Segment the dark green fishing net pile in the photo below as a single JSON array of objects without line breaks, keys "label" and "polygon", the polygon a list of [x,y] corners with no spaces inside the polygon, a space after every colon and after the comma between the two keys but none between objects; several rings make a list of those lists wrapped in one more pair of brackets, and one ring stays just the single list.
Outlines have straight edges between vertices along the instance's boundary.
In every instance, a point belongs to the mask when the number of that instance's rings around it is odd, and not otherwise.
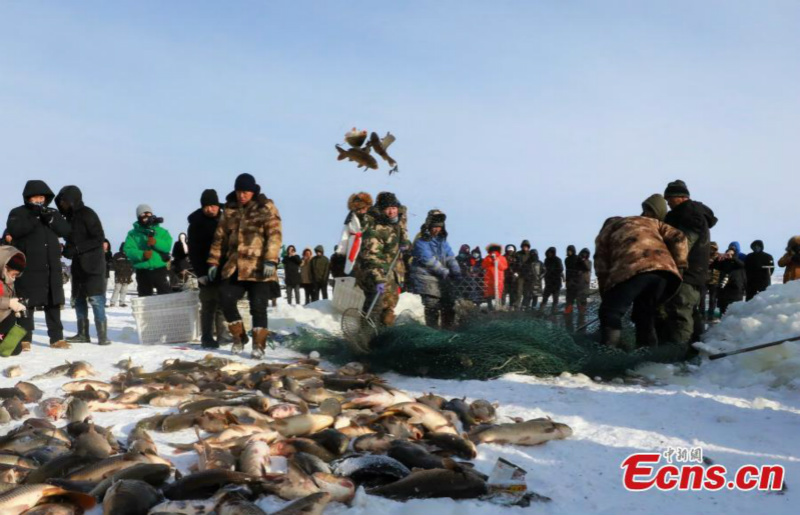
[{"label": "dark green fishing net pile", "polygon": [[[393,371],[404,375],[448,379],[491,379],[509,373],[551,376],[565,372],[586,374],[591,377],[614,378],[644,362],[672,362],[681,360],[685,354],[685,348],[669,345],[631,350],[613,349],[598,343],[596,323],[580,331],[583,320],[594,320],[596,306],[591,306],[585,318],[577,320],[558,314],[551,316],[534,315],[526,312],[495,312],[470,316],[468,322],[460,324],[454,331],[436,330],[415,322],[406,323],[382,330],[370,342],[371,353],[364,355],[353,353],[346,341],[340,337],[303,330],[291,339],[288,346],[305,354],[316,350],[325,359],[337,364],[359,361],[368,365],[373,372]],[[634,338],[632,326],[623,331],[623,341],[631,349]]]}]

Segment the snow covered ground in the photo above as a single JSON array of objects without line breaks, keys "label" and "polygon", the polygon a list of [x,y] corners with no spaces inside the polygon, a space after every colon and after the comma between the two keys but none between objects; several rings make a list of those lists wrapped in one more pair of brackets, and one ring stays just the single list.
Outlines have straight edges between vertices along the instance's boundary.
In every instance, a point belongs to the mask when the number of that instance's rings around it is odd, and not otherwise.
[{"label": "snow covered ground", "polygon": [[[796,437],[800,419],[797,375],[800,356],[796,342],[781,348],[705,364],[688,372],[676,373],[677,367],[652,366],[642,372],[661,379],[664,386],[642,386],[595,382],[583,376],[548,378],[511,375],[492,381],[448,381],[387,375],[390,384],[416,394],[431,392],[447,397],[483,398],[500,404],[500,416],[530,418],[548,416],[573,427],[574,437],[536,447],[480,445],[476,466],[487,474],[500,456],[528,470],[528,488],[553,500],[548,503],[536,503],[528,508],[502,508],[486,502],[438,500],[399,503],[359,493],[352,506],[330,505],[326,514],[399,514],[426,513],[448,514],[545,513],[677,513],[694,514],[797,513],[795,479],[800,472],[800,440]],[[786,467],[786,493],[722,491],[716,492],[627,492],[622,484],[621,462],[630,454],[644,451],[661,452],[670,447],[702,447],[707,457],[731,470],[746,464],[777,464]],[[105,380],[117,372],[111,364],[129,356],[148,370],[156,369],[165,358],[198,359],[208,353],[195,345],[142,346],[136,343],[135,324],[129,308],[109,309],[109,337],[115,342],[106,348],[90,344],[75,345],[68,352],[47,348],[43,317],[36,315],[37,329],[32,352],[1,360],[0,367],[22,365],[22,378],[0,378],[0,386],[7,387],[69,360],[88,360]],[[800,282],[793,285],[773,287],[767,294],[746,305],[732,306],[727,319],[709,332],[708,347],[728,349],[800,333]],[[307,308],[281,304],[269,310],[272,329],[290,332],[300,325],[331,331],[338,329],[339,322],[326,300]],[[137,420],[164,409],[147,407],[140,410],[95,414],[98,425],[112,425],[121,439]],[[167,434],[154,433],[163,456],[173,452],[165,443],[194,441],[192,431]],[[37,382],[47,397],[60,395],[59,386],[69,379],[61,377]],[[422,306],[415,297],[403,295],[401,308],[418,317]],[[267,355],[272,360],[290,360],[298,355],[280,347]],[[175,464],[185,471],[194,461],[194,454],[174,455]],[[67,335],[75,331],[74,311],[66,308],[63,314]],[[260,503],[270,512],[286,503],[267,498]],[[0,426],[1,434],[17,423]],[[96,508],[89,515],[102,513]]]}]

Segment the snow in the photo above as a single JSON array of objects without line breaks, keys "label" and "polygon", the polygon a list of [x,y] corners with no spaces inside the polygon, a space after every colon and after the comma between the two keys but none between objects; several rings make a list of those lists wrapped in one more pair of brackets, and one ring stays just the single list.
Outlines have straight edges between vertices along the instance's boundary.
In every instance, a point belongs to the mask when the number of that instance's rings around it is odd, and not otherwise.
[{"label": "snow", "polygon": [[[520,447],[491,444],[478,446],[477,469],[488,474],[499,456],[527,469],[528,488],[553,500],[548,503],[537,503],[528,508],[505,508],[479,501],[421,500],[400,503],[359,493],[351,506],[330,505],[325,514],[367,515],[377,513],[401,515],[428,513],[463,515],[509,513],[642,513],[729,514],[761,512],[776,514],[796,513],[794,479],[800,472],[800,445],[796,436],[800,404],[795,386],[798,368],[797,343],[692,367],[688,373],[681,367],[652,366],[641,370],[662,379],[656,386],[596,382],[586,376],[565,374],[555,379],[510,375],[491,381],[446,381],[386,374],[389,383],[413,394],[431,392],[447,397],[481,398],[498,403],[501,419],[548,417],[571,426],[575,436],[536,447]],[[777,464],[785,466],[788,488],[784,494],[757,492],[661,492],[656,490],[634,493],[624,490],[620,463],[632,453],[698,446],[716,463],[733,469],[746,464]],[[115,343],[103,348],[90,344],[78,344],[68,351],[48,349],[43,318],[36,314],[37,331],[32,352],[0,361],[0,368],[21,364],[24,375],[13,379],[0,377],[0,386],[7,387],[69,360],[88,360],[105,380],[118,372],[111,364],[128,357],[151,372],[167,358],[200,359],[208,353],[195,345],[138,345],[130,308],[109,309],[109,336]],[[709,333],[706,346],[727,350],[800,333],[800,282],[792,285],[774,287],[751,303],[732,306],[726,319]],[[270,309],[271,328],[285,333],[303,327],[336,332],[340,323],[329,302],[323,300],[306,307],[285,305]],[[166,409],[148,407],[138,410],[95,414],[96,423],[114,427],[115,434],[122,439],[137,420]],[[161,454],[170,458],[183,472],[196,461],[193,452],[175,456],[166,442],[194,442],[192,430],[175,433],[154,433]],[[414,296],[402,295],[400,311],[418,319],[422,314],[421,302]],[[70,379],[59,377],[36,382],[47,397],[60,396],[59,386]],[[267,354],[269,360],[291,360],[299,355],[280,346]],[[62,311],[67,335],[75,331],[74,310]],[[287,503],[267,497],[258,503],[270,513]],[[19,423],[0,426],[0,435]],[[219,354],[230,358],[229,350],[220,350]],[[255,364],[244,355],[239,360]],[[102,513],[97,507],[89,515]]]}]

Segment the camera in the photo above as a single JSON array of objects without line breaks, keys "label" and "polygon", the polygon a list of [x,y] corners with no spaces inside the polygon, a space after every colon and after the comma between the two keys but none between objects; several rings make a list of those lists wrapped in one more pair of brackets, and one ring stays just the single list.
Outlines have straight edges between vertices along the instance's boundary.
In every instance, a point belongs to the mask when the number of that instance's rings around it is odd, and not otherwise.
[{"label": "camera", "polygon": [[160,217],[157,217],[153,215],[142,220],[141,221],[142,225],[146,226],[147,227],[156,225],[164,223],[164,218]]}]

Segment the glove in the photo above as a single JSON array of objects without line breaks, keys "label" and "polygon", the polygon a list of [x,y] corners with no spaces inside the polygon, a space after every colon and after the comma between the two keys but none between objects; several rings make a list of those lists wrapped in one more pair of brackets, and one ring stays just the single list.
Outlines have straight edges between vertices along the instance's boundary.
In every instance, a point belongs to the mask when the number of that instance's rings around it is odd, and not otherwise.
[{"label": "glove", "polygon": [[68,259],[72,260],[75,256],[77,254],[76,250],[78,250],[71,244],[67,244],[69,245],[65,245],[63,252],[63,256]]},{"label": "glove", "polygon": [[385,283],[379,283],[376,288],[376,291],[378,295],[383,295],[385,291],[386,285]]},{"label": "glove", "polygon": [[21,313],[27,311],[27,307],[17,298],[11,298],[9,302],[9,306],[11,310],[15,313]]},{"label": "glove", "polygon": [[40,220],[47,225],[51,224],[53,220],[55,211],[47,208],[42,208],[40,215]]},{"label": "glove", "polygon": [[143,252],[144,259],[145,261],[149,261],[151,258],[153,253],[151,250],[147,250]]},{"label": "glove", "polygon": [[197,279],[198,280],[198,284],[202,286],[206,286],[208,285],[210,281],[209,276],[202,276]]},{"label": "glove", "polygon": [[271,278],[276,274],[277,270],[277,263],[270,261],[266,261],[263,266],[263,274],[265,278]]},{"label": "glove", "polygon": [[154,237],[152,235],[148,237],[147,244],[148,246],[153,247],[156,245],[156,241]]},{"label": "glove", "polygon": [[218,267],[216,266],[211,266],[208,271],[208,275],[207,277],[210,282],[214,282],[216,278],[218,273]]},{"label": "glove", "polygon": [[442,280],[446,280],[450,274],[450,272],[448,269],[444,268],[439,271],[439,275]]}]

